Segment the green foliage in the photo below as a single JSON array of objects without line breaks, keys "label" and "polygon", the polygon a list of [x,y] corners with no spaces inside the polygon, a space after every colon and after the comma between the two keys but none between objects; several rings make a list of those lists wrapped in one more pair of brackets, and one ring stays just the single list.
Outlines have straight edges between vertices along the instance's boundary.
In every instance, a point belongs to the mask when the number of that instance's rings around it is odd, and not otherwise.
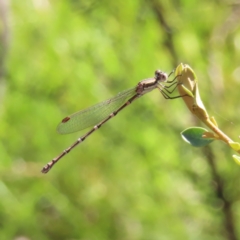
[{"label": "green foliage", "polygon": [[[40,172],[45,164],[76,140],[82,134],[58,135],[54,129],[65,116],[115,95],[119,92],[134,86],[141,80],[153,76],[156,68],[170,73],[180,62],[189,63],[197,74],[203,102],[209,110],[219,112],[218,122],[232,137],[239,134],[239,93],[240,31],[237,26],[239,14],[235,14],[234,7],[223,1],[157,1],[82,1],[26,0],[22,1],[12,1],[6,14],[9,21],[8,27],[10,32],[7,56],[4,60],[6,67],[5,79],[0,81],[0,117],[0,194],[1,198],[0,209],[1,239],[34,239],[46,240],[72,239],[104,240],[108,239],[141,240],[174,239],[215,240],[227,239],[230,233],[224,226],[232,221],[236,227],[240,224],[239,182],[240,170],[233,161],[229,161],[229,150],[216,142],[214,154],[217,160],[215,164],[210,164],[209,153],[188,146],[179,139],[179,132],[195,122],[181,99],[175,100],[165,100],[157,90],[145,96],[132,104],[65,157],[46,176]],[[225,215],[226,205],[234,212],[228,220]],[[232,233],[239,238],[240,233],[237,227]],[[228,119],[234,122],[233,126]]]},{"label": "green foliage", "polygon": [[240,157],[236,155],[233,155],[233,159],[234,159],[236,163],[240,165]]},{"label": "green foliage", "polygon": [[195,147],[202,147],[207,145],[213,141],[213,139],[211,139],[203,138],[202,136],[206,131],[207,133],[207,129],[206,129],[199,127],[190,127],[192,128],[185,129],[185,130],[181,132],[181,137],[182,135],[183,140]]}]

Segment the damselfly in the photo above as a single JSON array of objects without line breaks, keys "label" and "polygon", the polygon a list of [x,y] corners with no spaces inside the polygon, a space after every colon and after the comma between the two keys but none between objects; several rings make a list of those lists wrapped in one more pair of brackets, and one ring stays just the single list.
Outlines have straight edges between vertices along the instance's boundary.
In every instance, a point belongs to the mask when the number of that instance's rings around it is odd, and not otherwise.
[{"label": "damselfly", "polygon": [[170,95],[175,89],[178,84],[175,77],[172,81],[168,81],[168,77],[172,74],[172,71],[169,75],[159,70],[155,70],[155,78],[149,78],[141,81],[134,87],[119,93],[114,97],[92,106],[86,109],[82,110],[64,118],[58,126],[57,129],[58,133],[63,134],[73,133],[74,132],[79,131],[91,126],[95,126],[92,129],[82,136],[68,148],[63,151],[60,155],[53,159],[42,168],[42,173],[47,173],[53,166],[57,162],[64,156],[68,153],[75,147],[82,142],[95,131],[98,129],[109,120],[116,115],[127,106],[133,102],[133,101],[154,89],[158,89],[166,99],[173,99],[181,96],[171,97]]}]

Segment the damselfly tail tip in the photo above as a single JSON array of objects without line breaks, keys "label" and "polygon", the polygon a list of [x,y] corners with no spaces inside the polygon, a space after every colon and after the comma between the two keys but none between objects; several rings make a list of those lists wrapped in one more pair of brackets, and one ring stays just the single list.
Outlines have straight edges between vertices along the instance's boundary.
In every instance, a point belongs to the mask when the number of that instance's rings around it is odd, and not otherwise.
[{"label": "damselfly tail tip", "polygon": [[45,174],[48,173],[48,172],[51,168],[48,164],[42,168],[41,172]]}]

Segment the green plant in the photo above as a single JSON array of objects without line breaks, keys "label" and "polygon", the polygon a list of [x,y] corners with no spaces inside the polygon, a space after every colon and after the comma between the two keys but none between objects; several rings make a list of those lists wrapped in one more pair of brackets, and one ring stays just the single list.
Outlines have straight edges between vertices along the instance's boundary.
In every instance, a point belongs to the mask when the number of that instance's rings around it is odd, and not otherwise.
[{"label": "green plant", "polygon": [[[237,152],[240,153],[240,143],[234,141],[230,138],[219,128],[217,123],[214,117],[210,117],[200,97],[198,86],[198,80],[195,73],[189,65],[180,63],[176,69],[175,73],[177,81],[177,86],[178,90],[184,101],[191,113],[198,117],[204,124],[212,130],[212,133],[206,129],[197,127],[188,128],[181,132],[182,137],[185,141],[193,146],[197,147],[201,147],[207,145],[215,140],[219,140],[223,141],[230,147]],[[237,164],[240,164],[240,157],[236,155],[233,155],[233,158]]]}]

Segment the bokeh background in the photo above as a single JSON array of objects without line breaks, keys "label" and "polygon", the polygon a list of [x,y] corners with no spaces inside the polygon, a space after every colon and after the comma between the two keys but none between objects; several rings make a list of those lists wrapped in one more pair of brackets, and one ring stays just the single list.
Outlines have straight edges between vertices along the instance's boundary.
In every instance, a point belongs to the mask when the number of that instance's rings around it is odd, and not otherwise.
[{"label": "bokeh background", "polygon": [[197,119],[191,115],[181,99],[167,100],[156,90],[133,103],[65,157],[46,176],[40,172],[43,166],[76,140],[84,131],[68,135],[57,135],[55,128],[62,118],[74,112],[116,95],[120,91],[133,87],[141,80],[153,76],[157,68],[169,73],[181,62],[189,64],[198,76],[201,97],[210,115],[215,117],[221,129],[237,142],[240,132],[240,106],[240,2],[228,0],[203,1],[191,0],[172,1],[154,0],[145,1],[69,0],[34,0],[14,1],[0,0],[0,176],[0,239],[29,240],[159,240],[185,239],[206,240],[240,239],[240,168],[232,159],[233,151],[221,142],[215,142],[204,148],[193,148],[181,139],[180,132],[190,126],[202,126]]}]

